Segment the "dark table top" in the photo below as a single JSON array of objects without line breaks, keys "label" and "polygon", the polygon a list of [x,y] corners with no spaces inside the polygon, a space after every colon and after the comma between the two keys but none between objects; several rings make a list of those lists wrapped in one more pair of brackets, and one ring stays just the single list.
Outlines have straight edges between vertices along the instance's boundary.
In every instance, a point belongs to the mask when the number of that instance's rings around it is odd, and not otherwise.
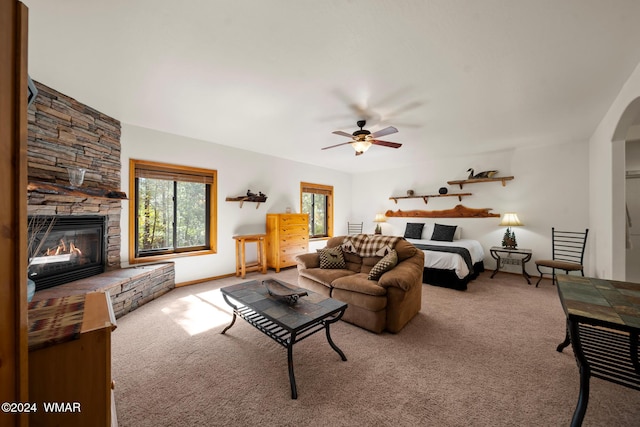
[{"label": "dark table top", "polygon": [[[325,318],[342,310],[347,304],[304,289],[309,294],[301,297],[295,304],[291,305],[269,294],[266,287],[259,281],[254,280],[226,287],[220,289],[222,293],[243,305],[248,307],[284,328],[290,331],[297,331],[308,325],[317,323],[319,319]],[[290,288],[301,289],[292,285],[287,284]],[[264,280],[271,280],[269,277]]]},{"label": "dark table top", "polygon": [[558,291],[566,315],[577,320],[628,331],[640,332],[640,284],[570,275],[557,275]]}]

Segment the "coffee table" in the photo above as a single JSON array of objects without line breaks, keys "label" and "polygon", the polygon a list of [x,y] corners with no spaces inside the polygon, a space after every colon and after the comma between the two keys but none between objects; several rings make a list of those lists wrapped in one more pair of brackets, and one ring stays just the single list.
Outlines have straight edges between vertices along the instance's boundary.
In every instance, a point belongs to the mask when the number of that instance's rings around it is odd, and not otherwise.
[{"label": "coffee table", "polygon": [[[338,354],[343,361],[348,360],[343,352],[333,341],[330,334],[330,325],[338,321],[343,316],[348,304],[307,290],[307,295],[300,298],[293,304],[289,305],[286,301],[270,295],[263,283],[254,280],[222,288],[220,290],[225,301],[233,310],[233,317],[231,323],[220,333],[225,334],[235,323],[236,317],[240,317],[287,349],[288,361],[288,367],[292,399],[297,399],[297,390],[294,373],[293,362],[293,345],[298,342],[320,331],[325,330],[328,343]],[[284,282],[278,281],[282,285],[295,289],[300,289]],[[230,299],[237,303],[232,303]]]},{"label": "coffee table", "polygon": [[580,377],[580,390],[577,404],[571,423],[572,427],[580,426],[585,416],[589,399],[590,377],[598,378],[640,391],[640,361],[639,357],[640,315],[640,284],[571,275],[557,275],[557,288],[567,322],[565,340],[557,346],[557,351],[560,352],[571,343],[578,366]]}]

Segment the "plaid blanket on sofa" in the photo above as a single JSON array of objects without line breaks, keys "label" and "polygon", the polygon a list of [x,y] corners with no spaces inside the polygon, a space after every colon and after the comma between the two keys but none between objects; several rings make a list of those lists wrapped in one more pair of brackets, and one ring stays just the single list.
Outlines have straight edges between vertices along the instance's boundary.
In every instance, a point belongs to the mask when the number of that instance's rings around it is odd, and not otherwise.
[{"label": "plaid blanket on sofa", "polygon": [[396,236],[373,235],[361,234],[346,236],[342,245],[342,249],[346,252],[351,252],[363,257],[384,256],[389,251],[394,248],[398,241],[402,240],[404,237]]}]

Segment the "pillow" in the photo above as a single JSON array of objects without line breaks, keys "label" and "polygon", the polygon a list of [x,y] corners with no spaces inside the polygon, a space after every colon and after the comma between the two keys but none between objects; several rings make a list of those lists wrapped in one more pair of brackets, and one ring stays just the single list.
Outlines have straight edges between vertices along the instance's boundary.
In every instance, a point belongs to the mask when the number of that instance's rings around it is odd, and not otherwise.
[{"label": "pillow", "polygon": [[392,250],[379,261],[375,265],[370,271],[368,277],[369,280],[378,280],[382,275],[384,273],[390,270],[396,266],[398,262],[398,258],[396,250]]},{"label": "pillow", "polygon": [[405,238],[417,239],[421,239],[422,232],[424,225],[424,223],[407,223],[404,235]]},{"label": "pillow", "polygon": [[460,240],[461,238],[461,226],[456,226],[456,229],[453,238],[453,240]]},{"label": "pillow", "polygon": [[379,256],[383,257],[390,253],[393,249],[389,244],[385,245],[375,253],[375,256]]},{"label": "pillow", "polygon": [[421,239],[426,240],[430,240],[433,233],[433,224],[431,224],[425,223],[424,226],[421,237]]},{"label": "pillow", "polygon": [[344,239],[346,240],[340,246],[343,252],[348,253],[357,253],[357,251],[354,244],[352,240],[348,239]]},{"label": "pillow", "polygon": [[438,224],[436,223],[434,226],[434,230],[432,235],[431,240],[438,241],[444,241],[449,242],[453,241],[453,239],[457,226],[453,226]]},{"label": "pillow", "polygon": [[320,265],[320,269],[342,269],[346,268],[344,256],[340,247],[334,247],[330,248],[318,249]]}]

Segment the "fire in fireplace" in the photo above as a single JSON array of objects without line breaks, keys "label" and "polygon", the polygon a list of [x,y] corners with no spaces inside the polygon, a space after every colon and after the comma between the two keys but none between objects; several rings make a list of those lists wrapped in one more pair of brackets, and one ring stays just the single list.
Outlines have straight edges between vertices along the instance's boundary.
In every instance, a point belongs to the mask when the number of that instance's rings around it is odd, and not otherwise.
[{"label": "fire in fireplace", "polygon": [[99,274],[105,271],[106,231],[106,216],[59,216],[49,217],[39,216],[29,218],[29,223],[36,226],[31,226],[29,240],[35,244],[29,246],[39,248],[38,253],[30,254],[28,275],[36,284],[36,291],[56,286],[76,280]]}]

